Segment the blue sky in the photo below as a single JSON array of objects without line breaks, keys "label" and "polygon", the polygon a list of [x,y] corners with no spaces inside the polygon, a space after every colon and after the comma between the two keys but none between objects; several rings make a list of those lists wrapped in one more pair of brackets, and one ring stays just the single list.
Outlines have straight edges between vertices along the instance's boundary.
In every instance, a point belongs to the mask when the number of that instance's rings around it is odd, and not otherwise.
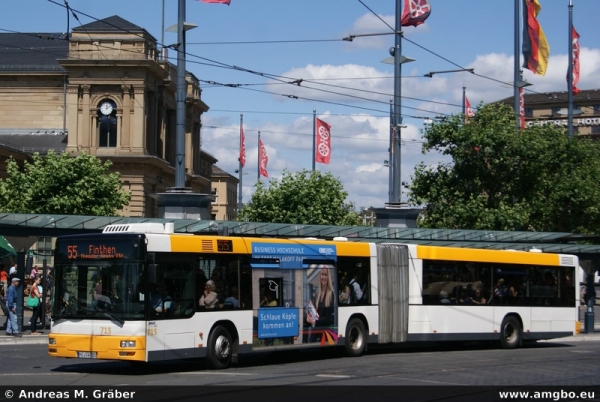
[{"label": "blue sky", "polygon": [[[186,0],[186,20],[199,26],[187,34],[188,70],[201,80],[202,98],[211,108],[203,117],[202,148],[219,160],[218,166],[237,177],[240,112],[244,114],[247,160],[244,170],[244,203],[250,199],[257,176],[257,135],[259,130],[269,156],[268,170],[271,177],[279,177],[284,169],[294,172],[312,167],[312,111],[332,126],[332,155],[330,165],[317,164],[317,169],[331,173],[340,179],[357,209],[370,206],[381,207],[388,201],[388,170],[382,163],[388,158],[389,100],[393,93],[393,66],[381,63],[394,43],[393,35],[360,37],[351,42],[340,40],[349,35],[390,32],[389,28],[374,13],[394,27],[395,0],[305,0],[296,2],[281,0],[232,0],[230,6]],[[402,113],[406,127],[402,132],[402,181],[409,181],[415,165],[421,161],[436,163],[441,157],[421,154],[421,130],[425,119],[440,114],[460,113],[463,84],[471,104],[485,103],[512,96],[514,90],[493,80],[513,82],[514,0],[431,0],[432,14],[423,26],[404,28],[403,54],[417,60],[402,67]],[[550,59],[546,76],[535,76],[525,69],[524,78],[533,84],[529,89],[536,92],[565,91],[568,43],[568,0],[540,0],[542,9],[538,18],[550,45]],[[71,28],[113,15],[117,15],[147,30],[160,42],[162,37],[163,0],[68,0],[80,21],[70,18]],[[0,32],[63,32],[67,30],[67,16],[63,0],[20,0],[0,15]],[[581,36],[581,75],[579,87],[583,89],[599,88],[592,80],[600,73],[600,47],[597,23],[600,7],[599,0],[572,0],[574,25]],[[165,0],[164,27],[177,23],[177,0]],[[465,72],[422,76],[431,71],[452,70],[459,67],[475,69],[477,76]],[[282,77],[278,82],[261,75],[218,66],[224,65]],[[177,42],[176,33],[164,32],[165,45]],[[242,84],[237,89],[209,83]],[[304,79],[302,86],[289,85],[294,79]],[[169,55],[175,64],[176,55],[172,50]]]}]

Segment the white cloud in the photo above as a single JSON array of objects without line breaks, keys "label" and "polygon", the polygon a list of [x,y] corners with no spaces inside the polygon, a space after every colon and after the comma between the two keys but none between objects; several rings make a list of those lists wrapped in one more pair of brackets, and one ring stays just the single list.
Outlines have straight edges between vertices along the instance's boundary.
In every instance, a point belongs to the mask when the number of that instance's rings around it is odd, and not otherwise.
[{"label": "white cloud", "polygon": [[[393,90],[393,80],[391,74],[373,67],[356,64],[330,65],[308,65],[281,73],[285,76],[339,86],[341,88],[304,82],[299,86],[287,86],[285,92],[312,99],[366,107],[381,111],[364,111],[351,115],[351,111],[344,115],[336,114],[338,107],[320,106],[317,116],[332,125],[332,156],[330,165],[316,164],[318,170],[330,172],[341,181],[349,195],[348,200],[357,207],[382,206],[388,201],[389,169],[383,164],[389,157],[389,118],[384,111],[389,111],[389,100]],[[402,112],[405,117],[402,131],[401,180],[408,183],[416,165],[421,162],[431,165],[450,160],[438,154],[423,155],[421,151],[422,139],[420,131],[424,121],[409,116],[432,117],[437,114],[455,114],[461,112],[463,86],[472,105],[496,101],[513,95],[513,56],[502,53],[480,54],[464,68],[474,68],[476,75],[465,72],[435,75],[431,78],[403,78],[402,83]],[[269,121],[260,127],[246,127],[247,149],[247,165],[244,171],[248,173],[244,178],[244,203],[250,199],[256,179],[257,161],[256,134],[259,129],[269,156],[268,169],[271,177],[279,177],[284,169],[294,172],[312,168],[312,116],[301,116],[285,123]],[[204,147],[219,159],[218,166],[231,173],[237,168],[239,126],[235,125],[211,131],[203,129]],[[545,77],[536,76],[525,70],[525,79],[535,85],[531,88],[536,92],[565,91],[566,54],[555,54],[550,57],[548,71]],[[595,85],[594,78],[600,71],[600,50],[582,47],[580,88],[589,89]],[[368,27],[374,20],[365,16],[356,22],[355,27]],[[221,122],[208,115],[203,118],[206,126],[219,126]],[[366,98],[371,101],[343,96],[342,93]],[[408,74],[419,76],[421,73],[415,69]],[[318,92],[307,87],[324,89]]]}]

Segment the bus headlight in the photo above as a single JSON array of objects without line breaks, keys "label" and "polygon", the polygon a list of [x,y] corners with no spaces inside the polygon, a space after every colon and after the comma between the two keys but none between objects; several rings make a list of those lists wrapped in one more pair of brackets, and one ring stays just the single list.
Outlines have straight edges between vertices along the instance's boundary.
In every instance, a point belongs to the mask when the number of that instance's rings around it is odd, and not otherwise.
[{"label": "bus headlight", "polygon": [[56,339],[54,338],[50,338],[49,337],[48,342],[51,345],[55,345],[56,343]]},{"label": "bus headlight", "polygon": [[136,341],[122,341],[124,340],[120,341],[120,347],[123,348],[132,348],[136,347]]}]

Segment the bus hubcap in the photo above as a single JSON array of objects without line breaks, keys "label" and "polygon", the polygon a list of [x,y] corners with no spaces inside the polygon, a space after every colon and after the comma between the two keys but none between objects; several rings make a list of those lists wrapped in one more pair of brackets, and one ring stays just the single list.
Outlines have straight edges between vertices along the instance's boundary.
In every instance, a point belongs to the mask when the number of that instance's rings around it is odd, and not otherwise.
[{"label": "bus hubcap", "polygon": [[230,352],[230,344],[228,340],[225,336],[219,336],[216,341],[215,346],[215,350],[220,359],[222,359],[227,358]]}]

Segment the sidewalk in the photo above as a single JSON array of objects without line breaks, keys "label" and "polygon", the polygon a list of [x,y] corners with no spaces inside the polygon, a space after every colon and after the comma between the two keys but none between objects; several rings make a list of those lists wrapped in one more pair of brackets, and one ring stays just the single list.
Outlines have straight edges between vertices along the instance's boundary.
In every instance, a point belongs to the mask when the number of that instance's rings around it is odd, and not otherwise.
[{"label": "sidewalk", "polygon": [[31,331],[31,327],[28,323],[32,315],[32,311],[28,309],[24,309],[23,318],[22,337],[7,336],[5,326],[3,325],[6,318],[4,315],[0,315],[0,322],[3,326],[0,326],[0,346],[5,345],[12,345],[17,344],[21,345],[28,344],[48,344],[48,335],[50,332],[50,327],[49,323],[46,323],[46,328],[44,328],[39,324],[37,329],[42,335],[30,335]]}]

